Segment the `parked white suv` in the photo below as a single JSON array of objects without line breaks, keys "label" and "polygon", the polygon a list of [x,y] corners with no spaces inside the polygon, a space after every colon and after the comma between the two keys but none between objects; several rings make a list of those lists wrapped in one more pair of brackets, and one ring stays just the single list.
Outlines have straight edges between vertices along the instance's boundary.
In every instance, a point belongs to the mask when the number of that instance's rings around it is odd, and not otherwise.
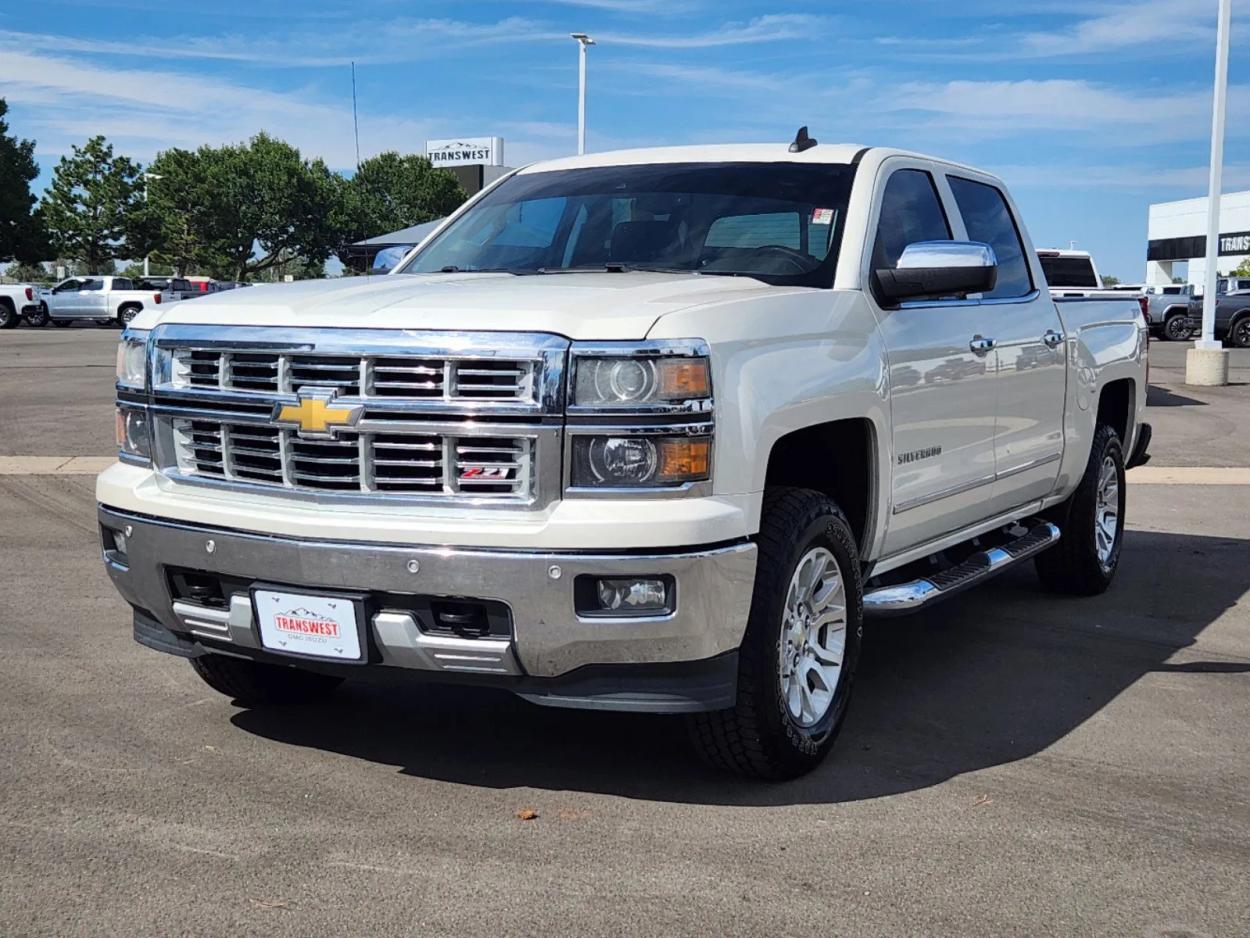
[{"label": "parked white suv", "polygon": [[136,640],[187,659],[206,683],[248,705],[316,699],[366,668],[509,689],[539,705],[688,714],[697,747],[713,764],[769,779],[798,775],[825,757],[845,716],[867,618],[916,611],[1032,557],[1045,585],[1064,593],[1095,594],[1112,583],[1123,542],[1126,461],[1146,459],[1146,327],[1133,298],[1053,300],[1016,209],[999,179],[969,167],[891,149],[817,145],[802,132],[793,144],[689,147],[602,153],[538,164],[513,173],[460,209],[388,276],[290,284],[222,294],[141,314],[122,337],[118,379],[119,462],[98,477],[99,519],[108,574],[131,605]]},{"label": "parked white suv", "polygon": [[126,325],[145,309],[176,302],[177,296],[170,291],[136,289],[136,285],[129,277],[106,276],[72,277],[57,283],[44,297],[48,317],[55,325],[65,326],[76,320],[89,320],[103,324],[112,323]]}]

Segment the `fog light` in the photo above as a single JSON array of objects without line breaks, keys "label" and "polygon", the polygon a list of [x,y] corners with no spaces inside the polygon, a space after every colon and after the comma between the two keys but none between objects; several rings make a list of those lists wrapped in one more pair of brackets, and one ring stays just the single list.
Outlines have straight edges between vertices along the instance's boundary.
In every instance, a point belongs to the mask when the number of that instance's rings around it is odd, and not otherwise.
[{"label": "fog light", "polygon": [[665,582],[661,579],[649,578],[614,578],[597,580],[597,591],[599,606],[603,611],[663,612],[667,610],[667,591]]},{"label": "fog light", "polygon": [[126,559],[128,552],[128,543],[126,535],[120,531],[113,531],[113,540],[114,550],[123,560]]}]

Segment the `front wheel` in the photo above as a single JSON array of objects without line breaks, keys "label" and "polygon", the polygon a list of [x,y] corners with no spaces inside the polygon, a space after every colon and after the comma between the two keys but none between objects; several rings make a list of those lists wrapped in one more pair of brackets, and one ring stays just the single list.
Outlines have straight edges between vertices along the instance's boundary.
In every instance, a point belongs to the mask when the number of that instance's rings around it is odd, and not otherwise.
[{"label": "front wheel", "polygon": [[766,492],[758,541],[759,551],[752,605],[739,659],[737,699],[732,709],[692,715],[687,724],[699,754],[713,766],[757,778],[779,780],[797,777],[816,768],[831,750],[846,713],[862,638],[862,585],[857,546],[846,517],[834,502],[816,491],[777,487]]},{"label": "front wheel", "polygon": [[1059,508],[1054,519],[1061,532],[1059,543],[1036,557],[1035,565],[1041,581],[1050,590],[1061,593],[1087,596],[1100,594],[1110,586],[1119,563],[1125,522],[1125,471],[1122,444],[1115,430],[1106,424],[1097,426],[1088,464],[1077,490]]},{"label": "front wheel", "polygon": [[209,653],[190,659],[191,666],[204,682],[217,691],[245,706],[256,706],[313,703],[328,698],[343,680],[339,677]]}]

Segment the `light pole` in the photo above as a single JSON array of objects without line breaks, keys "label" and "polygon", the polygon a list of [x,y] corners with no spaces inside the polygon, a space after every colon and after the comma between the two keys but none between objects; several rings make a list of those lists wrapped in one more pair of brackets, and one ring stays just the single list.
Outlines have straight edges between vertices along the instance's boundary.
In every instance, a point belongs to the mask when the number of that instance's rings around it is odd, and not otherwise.
[{"label": "light pole", "polygon": [[[143,173],[144,187],[144,200],[146,208],[148,201],[148,180],[158,180],[163,178],[163,175],[145,172]],[[147,278],[150,274],[150,256],[145,254],[144,263],[144,277]]]},{"label": "light pole", "polygon": [[1228,353],[1214,338],[1214,325],[1217,301],[1221,193],[1231,16],[1231,0],[1219,0],[1210,164],[1206,250],[1206,264],[1201,337],[1187,353],[1186,368],[1186,384],[1200,386],[1221,386],[1228,384]]},{"label": "light pole", "polygon": [[579,45],[579,102],[578,125],[578,155],[585,154],[586,112],[586,86],[587,52],[588,47],[595,44],[595,40],[584,33],[574,33],[570,35]]}]

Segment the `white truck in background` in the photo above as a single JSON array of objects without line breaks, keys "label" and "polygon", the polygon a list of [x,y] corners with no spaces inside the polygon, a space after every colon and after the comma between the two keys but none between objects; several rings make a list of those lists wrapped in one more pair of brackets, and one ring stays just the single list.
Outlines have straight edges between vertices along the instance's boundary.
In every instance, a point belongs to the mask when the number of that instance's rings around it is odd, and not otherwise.
[{"label": "white truck in background", "polygon": [[30,284],[20,283],[18,284],[0,284],[0,329],[15,328],[24,318],[37,313],[39,306],[37,288]]},{"label": "white truck in background", "polygon": [[1146,460],[1146,324],[1129,296],[1053,298],[1017,210],[1001,180],[970,167],[894,149],[817,144],[802,129],[793,143],[682,147],[587,154],[525,167],[476,195],[386,276],[274,285],[145,310],[122,334],[117,374],[118,461],[96,481],[103,564],[130,608],[136,641],[185,659],[206,684],[249,707],[318,700],[361,671],[506,689],[543,706],[686,714],[695,746],[714,765],[759,778],[791,778],[817,766],[843,724],[867,619],[917,611],[1027,560],[1053,591],[1090,596],[1110,587],[1123,547],[1126,466]]},{"label": "white truck in background", "polygon": [[169,290],[140,290],[131,278],[110,275],[67,278],[44,293],[43,300],[48,320],[58,326],[67,326],[75,321],[93,321],[99,324],[126,325],[144,310],[178,302],[178,295]]}]

